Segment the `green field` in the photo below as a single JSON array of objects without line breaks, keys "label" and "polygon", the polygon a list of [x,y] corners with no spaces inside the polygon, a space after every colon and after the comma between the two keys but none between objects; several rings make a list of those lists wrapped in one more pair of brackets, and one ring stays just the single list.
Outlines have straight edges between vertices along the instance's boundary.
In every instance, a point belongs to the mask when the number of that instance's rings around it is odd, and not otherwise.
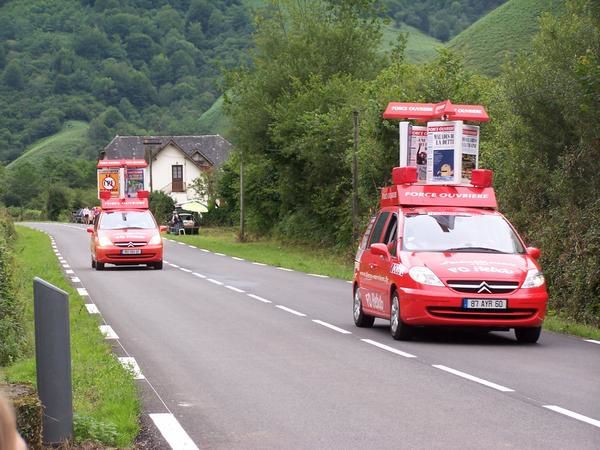
[{"label": "green field", "polygon": [[230,140],[232,139],[230,129],[231,125],[230,120],[225,114],[223,108],[224,98],[222,94],[210,108],[201,115],[198,122],[199,126],[199,130],[203,133],[214,134],[218,134]]},{"label": "green field", "polygon": [[80,153],[88,144],[87,134],[89,126],[86,122],[76,121],[67,121],[60,132],[35,142],[34,144],[27,148],[21,156],[7,165],[7,169],[13,169],[24,162],[28,162],[35,166],[40,166],[45,158],[51,156],[59,157],[61,159],[67,158],[88,159]]},{"label": "green field", "polygon": [[498,76],[503,63],[519,52],[531,48],[532,39],[539,27],[539,18],[543,12],[556,12],[560,10],[564,0],[510,0],[473,24],[449,42],[448,47],[464,55],[466,66],[477,72],[492,76]]}]

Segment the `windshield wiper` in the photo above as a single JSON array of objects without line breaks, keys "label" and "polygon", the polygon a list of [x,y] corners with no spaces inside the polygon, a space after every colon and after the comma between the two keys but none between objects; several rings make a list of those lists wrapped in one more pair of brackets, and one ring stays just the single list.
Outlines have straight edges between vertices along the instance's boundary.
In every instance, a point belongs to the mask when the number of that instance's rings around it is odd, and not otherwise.
[{"label": "windshield wiper", "polygon": [[484,247],[457,247],[453,248],[449,248],[443,251],[446,252],[464,252],[485,253],[503,253],[501,254],[507,253],[496,249]]}]

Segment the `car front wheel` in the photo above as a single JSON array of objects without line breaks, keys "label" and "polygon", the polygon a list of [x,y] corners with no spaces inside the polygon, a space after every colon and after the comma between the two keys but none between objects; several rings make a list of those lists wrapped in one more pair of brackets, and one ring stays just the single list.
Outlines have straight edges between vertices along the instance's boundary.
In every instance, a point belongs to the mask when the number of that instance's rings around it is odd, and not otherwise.
[{"label": "car front wheel", "polygon": [[355,325],[358,327],[363,327],[365,328],[372,327],[374,322],[374,317],[365,314],[362,309],[362,304],[359,289],[357,285],[354,293],[353,310],[353,314]]},{"label": "car front wheel", "polygon": [[163,268],[163,262],[161,259],[161,261],[153,263],[153,265],[154,269],[158,270],[162,270]]},{"label": "car front wheel", "polygon": [[411,327],[403,322],[401,318],[400,309],[400,302],[398,294],[395,290],[392,294],[391,305],[390,328],[390,332],[392,336],[395,340],[409,340],[412,336],[412,331]]},{"label": "car front wheel", "polygon": [[538,340],[541,334],[542,327],[528,327],[526,328],[515,328],[515,335],[518,342],[523,343],[536,343]]},{"label": "car front wheel", "polygon": [[95,267],[97,271],[101,271],[104,270],[105,266],[105,263],[103,263],[96,261],[95,266]]}]

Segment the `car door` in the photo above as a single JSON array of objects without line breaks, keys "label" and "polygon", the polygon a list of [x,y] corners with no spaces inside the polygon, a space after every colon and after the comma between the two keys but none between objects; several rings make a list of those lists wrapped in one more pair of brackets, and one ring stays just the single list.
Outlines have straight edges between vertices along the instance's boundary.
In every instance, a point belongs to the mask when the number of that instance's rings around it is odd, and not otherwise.
[{"label": "car door", "polygon": [[374,243],[380,243],[383,235],[384,230],[390,215],[390,211],[381,211],[376,220],[367,245],[362,254],[360,261],[360,283],[359,285],[363,308],[363,310],[372,314],[380,315],[384,313],[384,306],[383,299],[381,295],[382,287],[378,285],[379,281],[376,279],[378,268],[381,263],[381,257],[373,253],[371,246]]},{"label": "car door", "polygon": [[393,264],[398,263],[398,228],[399,222],[397,212],[390,212],[390,215],[380,239],[380,243],[384,244],[388,248],[389,254],[389,258],[379,255],[374,268],[372,269],[374,276],[374,289],[383,304],[383,309],[387,314],[390,310],[390,304],[391,298],[390,294],[391,278],[391,269]]}]

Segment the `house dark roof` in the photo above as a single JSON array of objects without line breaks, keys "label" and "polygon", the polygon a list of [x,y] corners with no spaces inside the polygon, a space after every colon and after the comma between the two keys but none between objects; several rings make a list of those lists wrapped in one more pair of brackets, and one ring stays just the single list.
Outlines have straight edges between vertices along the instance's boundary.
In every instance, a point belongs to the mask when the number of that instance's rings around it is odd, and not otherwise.
[{"label": "house dark roof", "polygon": [[172,142],[191,158],[197,151],[214,166],[220,167],[228,157],[232,146],[226,139],[219,135],[185,136],[120,136],[116,135],[112,140],[104,149],[100,155],[100,159],[145,159],[145,147],[144,142],[146,139],[154,141],[154,151],[155,154]]}]

